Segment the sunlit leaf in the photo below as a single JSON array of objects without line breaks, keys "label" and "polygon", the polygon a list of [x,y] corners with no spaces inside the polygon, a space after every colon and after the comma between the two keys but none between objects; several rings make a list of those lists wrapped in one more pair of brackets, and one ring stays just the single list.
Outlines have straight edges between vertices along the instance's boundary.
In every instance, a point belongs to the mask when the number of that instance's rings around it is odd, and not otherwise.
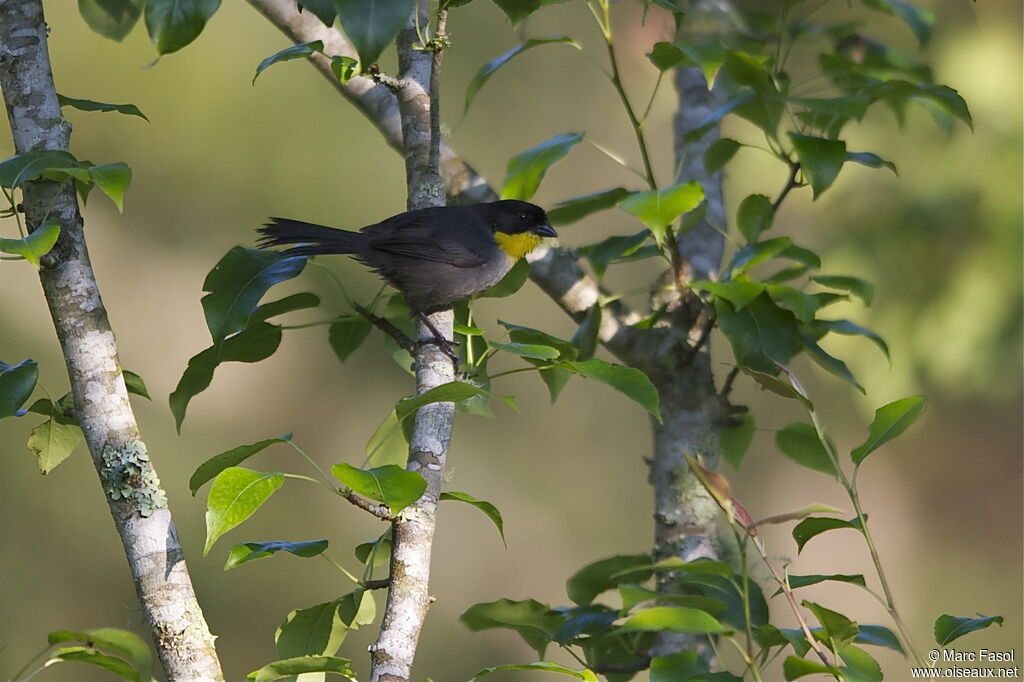
[{"label": "sunlit leaf", "polygon": [[637,612],[628,618],[620,627],[622,631],[640,631],[671,632],[691,634],[710,634],[727,632],[726,628],[713,616],[703,611],[693,608],[677,606],[658,606]]},{"label": "sunlit leaf", "polygon": [[703,190],[696,181],[678,183],[663,190],[655,190],[636,192],[619,202],[619,207],[626,212],[638,218],[651,231],[660,247],[665,245],[669,226],[682,215],[697,208],[704,197]]},{"label": "sunlit leaf", "polygon": [[509,161],[501,194],[501,199],[512,199],[529,200],[536,192],[541,181],[549,168],[566,156],[571,149],[582,141],[584,137],[582,133],[565,133],[554,137],[514,157]]},{"label": "sunlit leaf", "polygon": [[407,470],[395,465],[386,465],[365,470],[354,467],[345,462],[332,466],[332,474],[355,492],[363,496],[387,505],[392,515],[397,515],[401,510],[420,499],[426,488],[426,481],[419,473]]},{"label": "sunlit leaf", "polygon": [[925,406],[926,399],[922,396],[913,396],[889,403],[877,409],[873,420],[869,428],[869,434],[867,440],[851,452],[851,457],[855,464],[859,465],[865,457],[885,443],[903,433],[921,414]]},{"label": "sunlit leaf", "polygon": [[268,664],[257,670],[250,673],[246,678],[246,682],[269,682],[306,673],[314,673],[323,672],[336,674],[356,681],[356,675],[349,667],[350,660],[346,659],[327,656],[303,656],[278,661]]},{"label": "sunlit leaf", "polygon": [[38,425],[31,431],[27,444],[28,449],[35,454],[40,473],[46,475],[68,458],[83,439],[84,435],[77,421],[72,417],[68,417],[55,410],[47,420]]},{"label": "sunlit leaf", "polygon": [[62,642],[79,642],[88,643],[93,647],[98,647],[106,650],[124,659],[137,671],[144,682],[148,682],[150,678],[151,656],[149,647],[135,632],[114,628],[98,628],[79,631],[59,631],[48,633],[48,643],[52,646]]},{"label": "sunlit leaf", "polygon": [[35,267],[39,269],[41,259],[53,248],[59,238],[60,226],[56,220],[49,219],[24,238],[20,239],[12,239],[0,238],[0,252],[10,253],[21,256]]},{"label": "sunlit leaf", "polygon": [[208,495],[206,519],[207,535],[203,555],[207,555],[212,546],[220,536],[240,524],[255,512],[284,482],[284,474],[273,472],[261,472],[239,467],[231,467],[220,472],[215,478]]}]

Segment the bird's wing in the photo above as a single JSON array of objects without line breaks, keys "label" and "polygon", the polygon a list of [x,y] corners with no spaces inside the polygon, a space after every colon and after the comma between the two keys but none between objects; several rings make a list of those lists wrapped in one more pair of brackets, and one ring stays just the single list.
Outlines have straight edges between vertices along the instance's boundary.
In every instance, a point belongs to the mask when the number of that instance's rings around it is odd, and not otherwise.
[{"label": "bird's wing", "polygon": [[368,244],[370,249],[404,257],[445,263],[456,267],[467,268],[479,267],[485,264],[493,246],[488,235],[481,232],[478,225],[460,225],[458,220],[441,222],[420,219],[412,222],[406,220],[396,225],[388,225],[389,220],[380,224],[380,229],[369,229],[365,231],[370,237]]}]

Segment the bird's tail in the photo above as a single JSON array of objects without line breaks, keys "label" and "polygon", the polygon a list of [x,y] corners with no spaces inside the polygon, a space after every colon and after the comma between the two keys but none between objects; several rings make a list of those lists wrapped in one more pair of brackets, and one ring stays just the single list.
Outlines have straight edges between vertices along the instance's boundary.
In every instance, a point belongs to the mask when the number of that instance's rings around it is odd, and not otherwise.
[{"label": "bird's tail", "polygon": [[257,231],[262,235],[257,245],[261,248],[289,245],[298,245],[283,252],[287,255],[350,254],[357,254],[361,252],[365,236],[361,233],[342,230],[294,220],[274,217]]}]

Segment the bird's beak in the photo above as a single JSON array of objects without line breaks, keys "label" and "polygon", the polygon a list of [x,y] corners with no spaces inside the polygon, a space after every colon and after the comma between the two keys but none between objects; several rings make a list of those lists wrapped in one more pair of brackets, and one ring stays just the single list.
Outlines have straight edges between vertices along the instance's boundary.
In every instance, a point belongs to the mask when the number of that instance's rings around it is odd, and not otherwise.
[{"label": "bird's beak", "polygon": [[535,229],[534,232],[538,235],[544,237],[558,237],[557,233],[549,224],[545,223]]}]

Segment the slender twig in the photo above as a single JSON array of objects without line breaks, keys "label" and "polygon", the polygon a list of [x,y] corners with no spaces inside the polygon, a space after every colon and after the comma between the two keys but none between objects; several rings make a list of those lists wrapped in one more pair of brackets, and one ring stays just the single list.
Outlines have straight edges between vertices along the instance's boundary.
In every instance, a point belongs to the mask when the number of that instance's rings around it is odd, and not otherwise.
[{"label": "slender twig", "polygon": [[718,397],[722,400],[726,400],[731,392],[733,387],[733,384],[740,371],[739,365],[732,368],[726,378]]},{"label": "slender twig", "polygon": [[793,189],[802,186],[796,179],[801,167],[800,163],[789,159],[785,159],[790,169],[789,176],[785,185],[778,196],[772,204],[772,209],[773,213],[777,212],[782,203]]},{"label": "slender twig", "polygon": [[364,581],[362,586],[369,590],[373,590],[386,589],[390,588],[392,582],[390,577]]},{"label": "slender twig", "polygon": [[388,506],[384,504],[375,503],[360,496],[349,490],[350,491],[338,492],[341,496],[355,506],[382,520],[391,520],[393,516]]}]

